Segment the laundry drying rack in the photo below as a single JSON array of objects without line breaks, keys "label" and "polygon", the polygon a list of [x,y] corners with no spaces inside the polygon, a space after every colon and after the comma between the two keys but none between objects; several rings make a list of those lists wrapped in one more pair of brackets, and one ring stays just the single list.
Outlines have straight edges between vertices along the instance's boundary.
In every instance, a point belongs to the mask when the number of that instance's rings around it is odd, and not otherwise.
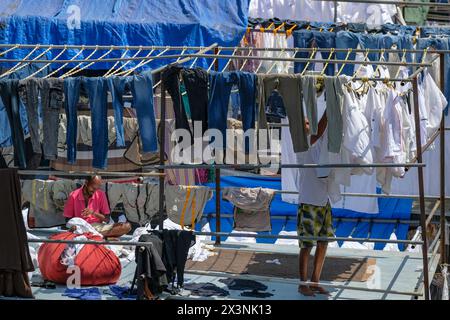
[{"label": "laundry drying rack", "polygon": [[[418,175],[419,195],[403,196],[409,198],[419,199],[420,219],[419,224],[422,230],[422,240],[403,240],[337,237],[335,238],[280,235],[233,233],[232,237],[244,237],[336,241],[392,243],[418,245],[422,245],[423,269],[423,291],[407,292],[399,292],[387,289],[369,289],[353,288],[360,290],[419,296],[430,299],[429,261],[440,257],[442,263],[446,263],[445,245],[446,229],[445,204],[445,128],[443,119],[440,127],[425,145],[421,144],[421,138],[418,97],[418,77],[425,68],[431,67],[433,62],[440,60],[441,88],[444,89],[444,55],[450,51],[427,50],[361,49],[271,48],[223,47],[213,44],[207,47],[106,46],[41,45],[0,44],[0,64],[14,65],[5,73],[0,75],[0,79],[5,75],[21,69],[31,64],[43,64],[43,67],[30,76],[36,76],[41,71],[51,65],[59,65],[49,76],[54,76],[58,72],[65,72],[60,77],[73,76],[99,62],[109,62],[113,66],[103,75],[106,77],[116,75],[127,75],[137,72],[151,62],[157,60],[165,60],[170,62],[151,71],[155,75],[176,64],[186,65],[192,67],[201,59],[209,64],[207,70],[223,71],[227,69],[230,63],[235,60],[242,60],[244,65],[248,60],[277,62],[306,63],[305,70],[310,63],[341,64],[395,66],[407,66],[415,69],[408,79],[353,77],[353,80],[382,82],[393,81],[411,82],[414,100],[414,119],[416,131],[417,155],[415,162],[396,164],[376,163],[363,165],[351,164],[280,164],[277,168],[360,168],[401,167],[410,168],[417,167]],[[228,237],[230,233],[221,232],[220,178],[222,169],[252,169],[272,167],[274,165],[254,164],[165,164],[164,148],[160,147],[160,164],[144,167],[149,171],[140,173],[120,172],[96,172],[113,177],[136,176],[154,176],[159,178],[159,204],[160,228],[163,229],[164,203],[165,171],[169,169],[212,169],[215,173],[216,211],[216,232],[201,232],[193,231],[195,235],[216,236],[216,245],[221,245],[221,237]],[[427,216],[425,205],[426,196],[424,190],[423,170],[425,166],[422,156],[437,137],[440,137],[440,227],[435,239],[427,239],[425,231],[437,211],[437,205]],[[409,53],[417,53],[432,55],[432,60],[426,63],[420,62],[360,61],[347,60],[351,52],[366,53],[366,57],[371,52],[404,54]],[[84,176],[93,174],[93,172],[71,172],[36,170],[18,170],[19,175]],[[160,81],[154,85],[154,90],[160,85],[160,132],[165,132],[165,124],[167,105],[166,89],[163,82]],[[53,242],[64,243],[100,243],[89,241],[72,241],[44,239],[29,239],[29,242],[49,243]],[[29,51],[23,59],[8,59],[3,56],[17,49]],[[147,244],[140,242],[105,241],[101,244],[141,246]],[[280,52],[278,57],[269,57],[252,54],[260,52]],[[337,52],[347,52],[347,59],[338,61],[332,55]],[[329,59],[316,59],[314,54],[318,52],[330,52]],[[78,52],[70,59],[60,59],[62,52]],[[310,58],[295,58],[297,52],[311,52]],[[42,58],[53,49],[59,52],[53,59]],[[380,195],[371,194],[346,194],[350,196],[373,197]],[[111,52],[122,51],[121,57],[108,57]],[[159,143],[164,147],[166,137],[162,133]],[[76,59],[84,51],[88,54],[85,58]],[[396,195],[381,195],[382,197],[396,198]],[[131,61],[136,63],[129,68],[125,68]],[[98,57],[94,57],[97,51],[104,52]],[[237,52],[248,52],[238,56]],[[68,71],[64,68],[71,66]],[[317,77],[324,77],[318,73]],[[326,286],[332,285],[319,283]]]}]

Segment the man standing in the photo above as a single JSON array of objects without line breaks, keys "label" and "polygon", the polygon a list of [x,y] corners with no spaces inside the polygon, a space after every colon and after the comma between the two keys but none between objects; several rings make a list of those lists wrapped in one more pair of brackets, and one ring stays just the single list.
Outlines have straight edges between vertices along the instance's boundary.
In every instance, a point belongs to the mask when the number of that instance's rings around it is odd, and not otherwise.
[{"label": "man standing", "polygon": [[[318,173],[315,169],[309,168],[304,168],[300,170],[299,205],[297,219],[297,231],[299,236],[320,237],[334,237],[331,208],[328,194],[327,181],[326,177],[318,177]],[[319,283],[329,241],[299,240],[300,251],[299,262],[300,281],[307,281],[308,275],[308,263],[312,247],[316,246],[311,282]],[[298,163],[303,164],[307,164],[318,163],[323,143],[327,144],[325,134],[327,123],[326,113],[318,123],[318,130],[317,135],[312,135],[310,139],[310,147],[308,151],[298,154]],[[300,293],[306,296],[314,296],[316,293],[329,295],[328,291],[316,284],[306,285],[300,284],[298,290]],[[305,124],[308,132],[309,130],[309,124],[307,120]]]},{"label": "man standing", "polygon": [[116,238],[128,233],[131,229],[131,225],[128,223],[118,223],[110,224],[110,210],[106,194],[101,190],[102,180],[100,176],[95,175],[87,178],[84,185],[80,188],[73,191],[69,196],[64,208],[64,215],[67,221],[75,217],[82,218],[90,224],[101,234],[106,238]]}]

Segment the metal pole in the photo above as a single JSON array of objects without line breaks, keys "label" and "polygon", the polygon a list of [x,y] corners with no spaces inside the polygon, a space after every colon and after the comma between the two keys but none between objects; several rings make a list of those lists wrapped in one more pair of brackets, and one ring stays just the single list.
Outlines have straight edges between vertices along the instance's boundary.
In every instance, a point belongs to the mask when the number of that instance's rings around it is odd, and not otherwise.
[{"label": "metal pole", "polygon": [[363,242],[386,243],[407,244],[422,245],[424,241],[406,240],[393,240],[389,239],[369,238],[370,237],[362,238],[334,237],[321,237],[309,236],[287,235],[262,234],[242,233],[213,232],[194,232],[194,235],[209,236],[215,236],[219,235],[225,237],[237,237],[241,238],[248,237],[252,238],[271,239],[281,239],[304,240],[322,241],[331,242],[337,241],[356,242]]},{"label": "metal pole", "polygon": [[[216,201],[215,205],[216,217],[216,232],[221,232],[221,171],[219,168],[215,168],[214,173],[215,171],[215,189]],[[219,70],[219,61],[220,60],[216,59],[214,65],[214,70],[217,71]],[[215,241],[215,245],[220,245],[221,243],[221,238],[218,234]],[[217,48],[214,51],[215,55],[217,56],[219,52]]]},{"label": "metal pole", "polygon": [[[445,134],[445,114],[443,111],[440,127],[440,210],[440,225],[441,233],[440,242],[441,264],[445,264],[447,260],[446,251],[446,227],[445,204],[445,200],[446,196],[445,191]],[[444,54],[440,54],[440,69],[441,91],[444,92],[445,88],[445,58]]]},{"label": "metal pole", "polygon": [[[424,283],[425,300],[429,300],[430,296],[429,287],[428,258],[428,248],[427,235],[426,220],[425,207],[424,190],[423,171],[423,167],[418,167],[419,198],[420,214],[420,219],[422,231],[422,239],[423,243],[422,248],[423,261]],[[414,108],[414,115],[416,134],[417,156],[417,161],[420,165],[423,162],[422,151],[420,121],[418,89],[418,76],[416,76],[413,82]]]},{"label": "metal pole", "polygon": [[[165,129],[166,107],[166,91],[164,79],[164,71],[161,74],[161,101],[160,106],[161,104],[160,117],[160,150],[159,154],[160,158],[160,165],[164,166],[165,154]],[[158,170],[161,175],[159,179],[159,215],[160,219],[159,224],[159,229],[163,231],[164,219],[164,204],[165,198],[164,194],[165,178],[164,173],[166,169],[162,168]]]}]

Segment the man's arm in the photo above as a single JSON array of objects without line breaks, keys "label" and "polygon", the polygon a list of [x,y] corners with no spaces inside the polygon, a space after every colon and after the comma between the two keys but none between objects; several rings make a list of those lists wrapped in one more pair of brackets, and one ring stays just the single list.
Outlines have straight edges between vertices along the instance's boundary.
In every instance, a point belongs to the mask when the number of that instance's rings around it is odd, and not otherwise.
[{"label": "man's arm", "polygon": [[327,126],[327,117],[325,112],[324,114],[319,122],[318,126],[318,130],[317,135],[312,135],[310,140],[312,145],[320,139],[320,138],[323,134],[324,133]]}]

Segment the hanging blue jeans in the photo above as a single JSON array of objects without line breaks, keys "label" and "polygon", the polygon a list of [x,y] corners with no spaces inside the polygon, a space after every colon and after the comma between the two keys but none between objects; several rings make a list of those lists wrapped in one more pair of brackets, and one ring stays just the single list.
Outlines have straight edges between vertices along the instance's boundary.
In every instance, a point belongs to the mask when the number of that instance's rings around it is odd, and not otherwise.
[{"label": "hanging blue jeans", "polygon": [[153,93],[153,83],[151,73],[146,73],[148,74],[137,75],[130,77],[130,84],[133,97],[133,105],[136,110],[137,116],[143,151],[144,152],[153,152],[157,150],[158,146],[154,108]]},{"label": "hanging blue jeans", "polygon": [[[321,48],[335,48],[335,33],[327,31],[321,31],[298,30],[293,33],[294,39],[294,47],[299,48],[310,48],[314,47]],[[301,73],[304,69],[307,63],[303,62],[298,62],[300,63],[295,63],[294,70],[295,73]],[[326,74],[332,76],[335,72],[335,64],[329,64],[326,69]],[[308,58],[311,56],[311,52],[298,52],[295,57],[298,58]],[[321,52],[322,58],[324,59],[328,59],[330,52]],[[314,70],[314,64],[310,63],[308,69]],[[331,58],[334,59],[333,55]]]},{"label": "hanging blue jeans", "polygon": [[[416,46],[417,50],[423,50],[427,48],[439,50],[449,50],[450,46],[449,38],[444,38],[436,37],[434,38],[418,38]],[[444,81],[445,85],[444,90],[444,94],[447,100],[450,101],[450,86],[448,81],[450,81],[450,54],[444,54],[444,71],[445,69],[444,77]],[[423,57],[423,53],[417,53],[417,61],[421,61]],[[448,114],[448,105],[445,111],[446,115]]]},{"label": "hanging blue jeans", "polygon": [[74,78],[68,78],[64,79],[65,104],[67,123],[66,144],[67,142],[67,160],[69,164],[74,164],[76,160],[77,140],[77,126],[78,122],[77,115],[77,106],[80,92],[81,78],[78,77]]},{"label": "hanging blue jeans", "polygon": [[[238,71],[228,72],[218,72],[210,71],[210,92],[208,108],[208,123],[209,129],[217,129],[221,131],[224,139],[224,146],[226,146],[226,135],[228,110],[231,92],[233,85],[237,85],[240,96],[240,107],[244,132],[247,130],[255,127],[256,107],[256,74]],[[246,143],[246,150],[248,150],[248,144]]]},{"label": "hanging blue jeans", "polygon": [[112,103],[114,111],[114,115],[116,132],[116,143],[117,147],[124,147],[125,143],[123,123],[123,110],[124,106],[123,97],[127,83],[127,78],[121,77],[110,77],[106,80],[112,99]]},{"label": "hanging blue jeans", "polygon": [[2,80],[0,83],[0,96],[2,100],[6,110],[11,130],[12,139],[14,147],[14,154],[17,161],[17,165],[21,168],[26,168],[27,165],[25,153],[25,147],[24,134],[21,121],[19,107],[20,109],[19,86],[19,80]]},{"label": "hanging blue jeans", "polygon": [[[336,33],[336,49],[356,49],[360,41],[359,33],[352,32],[348,31],[341,31]],[[352,75],[354,71],[354,64],[345,64],[343,69],[342,74],[348,75]],[[344,60],[347,56],[347,52],[340,51],[336,53],[336,59],[340,60]],[[356,56],[355,51],[349,54],[348,60],[355,60]],[[339,70],[341,67],[341,65],[338,65]]]},{"label": "hanging blue jeans", "polygon": [[108,86],[105,78],[99,77],[95,77],[89,78],[85,77],[82,82],[88,93],[91,112],[92,134],[93,162],[92,164],[94,168],[106,169],[107,165],[108,139],[107,105],[107,100]]}]

